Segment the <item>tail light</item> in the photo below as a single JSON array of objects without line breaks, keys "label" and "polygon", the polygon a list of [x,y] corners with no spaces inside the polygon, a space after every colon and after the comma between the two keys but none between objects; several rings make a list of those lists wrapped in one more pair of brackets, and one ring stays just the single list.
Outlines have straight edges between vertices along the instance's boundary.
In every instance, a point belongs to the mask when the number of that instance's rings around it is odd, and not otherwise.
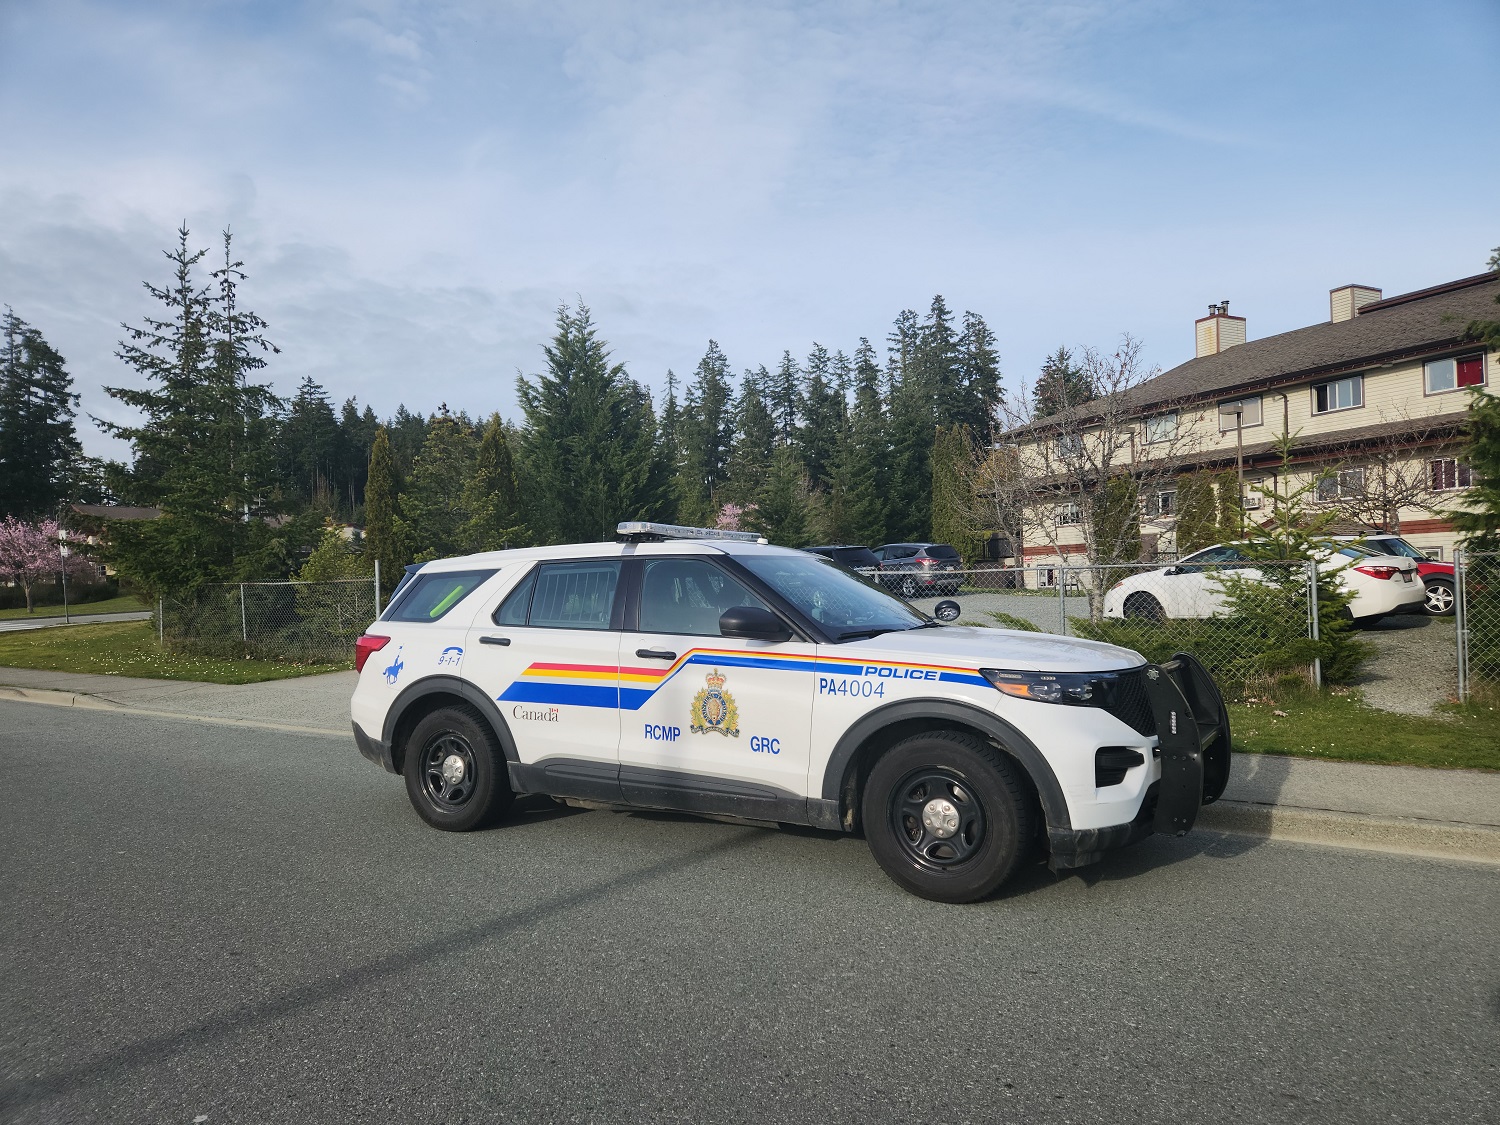
[{"label": "tail light", "polygon": [[357,638],[355,642],[355,671],[360,673],[371,654],[380,650],[387,645],[391,637],[365,634]]},{"label": "tail light", "polygon": [[1354,567],[1356,571],[1379,579],[1388,580],[1401,572],[1401,568],[1393,566],[1374,565]]},{"label": "tail light", "polygon": [[917,561],[920,566],[933,566],[934,560],[930,558],[919,558]]}]

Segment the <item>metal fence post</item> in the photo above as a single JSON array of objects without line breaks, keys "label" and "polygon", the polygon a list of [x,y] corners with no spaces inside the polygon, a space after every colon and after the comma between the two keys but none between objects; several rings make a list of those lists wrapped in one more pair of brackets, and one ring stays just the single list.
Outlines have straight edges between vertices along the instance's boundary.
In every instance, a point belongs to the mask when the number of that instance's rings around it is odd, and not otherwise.
[{"label": "metal fence post", "polygon": [[1456,596],[1455,609],[1457,678],[1457,697],[1461,703],[1467,700],[1468,686],[1468,630],[1466,588],[1466,563],[1465,552],[1460,548],[1454,551]]},{"label": "metal fence post", "polygon": [[1059,612],[1060,634],[1067,636],[1066,592],[1068,567],[1064,565],[1059,567],[1056,573],[1057,577],[1059,593]]},{"label": "metal fence post", "polygon": [[159,594],[158,605],[158,633],[159,647],[164,647],[164,596]]},{"label": "metal fence post", "polygon": [[380,599],[380,561],[377,557],[374,561],[374,593],[375,617],[378,618],[381,612]]},{"label": "metal fence post", "polygon": [[[1319,614],[1316,563],[1310,562],[1306,564],[1308,575],[1308,598],[1310,639],[1315,643],[1320,641]],[[1321,690],[1323,682],[1320,656],[1314,656],[1312,673],[1315,690]]]},{"label": "metal fence post", "polygon": [[245,586],[242,582],[239,586],[239,596],[241,613],[242,631],[242,641],[248,649],[248,632],[245,599]]}]

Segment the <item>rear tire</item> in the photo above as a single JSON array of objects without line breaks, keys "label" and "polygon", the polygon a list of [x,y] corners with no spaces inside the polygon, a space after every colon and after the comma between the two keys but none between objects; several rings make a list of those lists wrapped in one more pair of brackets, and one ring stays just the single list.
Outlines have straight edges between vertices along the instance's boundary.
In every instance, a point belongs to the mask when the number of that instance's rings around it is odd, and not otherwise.
[{"label": "rear tire", "polygon": [[514,798],[508,782],[503,753],[492,731],[475,710],[463,705],[437,709],[419,721],[406,741],[403,769],[408,797],[419,816],[432,827],[445,831],[470,831],[489,824],[508,810]]},{"label": "rear tire", "polygon": [[892,880],[912,894],[934,901],[957,903],[973,902],[993,892],[1009,878],[1024,855],[1036,831],[1036,809],[1026,782],[1008,758],[975,736],[959,731],[940,730],[910,736],[894,745],[876,763],[864,788],[861,813],[868,845],[878,864]]},{"label": "rear tire", "polygon": [[1426,583],[1426,600],[1424,604],[1424,611],[1429,616],[1451,616],[1455,613],[1456,601],[1454,589],[1450,583],[1439,579]]},{"label": "rear tire", "polygon": [[909,599],[916,597],[918,592],[918,586],[915,578],[909,576],[901,580],[899,589],[901,594],[904,598]]},{"label": "rear tire", "polygon": [[1158,623],[1166,621],[1166,614],[1160,602],[1152,595],[1138,592],[1130,595],[1126,598],[1123,608],[1124,618],[1143,620]]}]

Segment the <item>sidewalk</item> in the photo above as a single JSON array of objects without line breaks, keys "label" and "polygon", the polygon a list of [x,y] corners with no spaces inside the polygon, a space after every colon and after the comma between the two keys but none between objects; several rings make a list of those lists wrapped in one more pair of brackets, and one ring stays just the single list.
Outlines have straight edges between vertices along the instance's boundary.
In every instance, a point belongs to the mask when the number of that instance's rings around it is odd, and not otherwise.
[{"label": "sidewalk", "polygon": [[68,625],[109,623],[148,620],[154,615],[149,611],[126,611],[111,613],[92,614],[75,612],[71,617],[71,621],[60,615],[54,616],[0,619],[0,632],[20,631]]},{"label": "sidewalk", "polygon": [[[1198,826],[1209,830],[1371,850],[1442,856],[1500,864],[1500,774],[1333,762],[1264,755],[1236,754],[1230,783],[1222,800],[1201,810]],[[358,675],[350,671],[246,685],[224,685],[0,668],[0,697],[52,704],[128,710],[139,713],[349,736],[348,702]]]}]

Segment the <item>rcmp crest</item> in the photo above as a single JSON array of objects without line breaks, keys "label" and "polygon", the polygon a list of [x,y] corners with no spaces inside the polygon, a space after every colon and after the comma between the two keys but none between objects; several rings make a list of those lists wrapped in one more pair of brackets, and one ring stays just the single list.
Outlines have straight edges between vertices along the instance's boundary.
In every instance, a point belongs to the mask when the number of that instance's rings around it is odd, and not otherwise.
[{"label": "rcmp crest", "polygon": [[713,732],[730,737],[738,737],[740,733],[738,722],[738,708],[731,694],[723,690],[727,678],[716,669],[706,676],[706,686],[695,694],[690,709],[690,730],[695,733]]}]

